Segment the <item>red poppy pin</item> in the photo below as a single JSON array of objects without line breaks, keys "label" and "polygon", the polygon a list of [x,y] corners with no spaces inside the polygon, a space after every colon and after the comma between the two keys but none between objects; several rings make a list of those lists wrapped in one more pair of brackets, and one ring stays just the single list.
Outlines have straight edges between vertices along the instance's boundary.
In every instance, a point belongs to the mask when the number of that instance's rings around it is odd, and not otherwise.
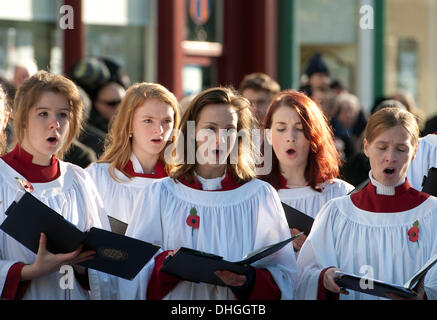
[{"label": "red poppy pin", "polygon": [[32,185],[27,181],[21,180],[20,178],[16,177],[16,179],[21,185],[25,190],[26,191],[30,192],[34,191],[34,189]]},{"label": "red poppy pin", "polygon": [[417,243],[420,248],[418,240],[419,234],[419,222],[416,220],[413,224],[413,226],[409,229],[408,233],[409,239],[411,242],[417,242]]},{"label": "red poppy pin", "polygon": [[200,218],[197,214],[197,210],[194,208],[193,207],[190,211],[190,215],[187,217],[186,222],[188,226],[192,227],[192,235],[194,231],[194,229],[198,229],[200,224]]}]

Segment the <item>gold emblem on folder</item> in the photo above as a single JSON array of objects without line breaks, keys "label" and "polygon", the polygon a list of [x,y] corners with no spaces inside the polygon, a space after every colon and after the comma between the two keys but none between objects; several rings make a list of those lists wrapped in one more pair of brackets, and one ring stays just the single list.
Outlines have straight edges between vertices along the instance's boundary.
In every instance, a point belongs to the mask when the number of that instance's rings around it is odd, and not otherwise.
[{"label": "gold emblem on folder", "polygon": [[98,250],[98,254],[101,256],[110,260],[120,261],[129,259],[128,258],[128,256],[127,252],[124,251],[119,249],[111,248],[101,248]]}]

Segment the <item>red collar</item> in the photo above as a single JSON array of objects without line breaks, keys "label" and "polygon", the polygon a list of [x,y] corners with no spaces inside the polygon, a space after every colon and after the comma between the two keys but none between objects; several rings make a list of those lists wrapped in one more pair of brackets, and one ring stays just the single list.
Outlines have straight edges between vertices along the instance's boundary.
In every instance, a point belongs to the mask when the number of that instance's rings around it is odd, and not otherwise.
[{"label": "red collar", "polygon": [[402,185],[395,187],[395,195],[391,196],[376,194],[376,188],[370,181],[366,187],[351,195],[351,199],[355,206],[363,210],[374,212],[384,212],[391,213],[405,211],[415,208],[429,198],[429,194],[417,191],[411,187],[407,179]]},{"label": "red collar", "polygon": [[[210,191],[226,191],[233,190],[238,188],[243,184],[240,184],[236,181],[235,180],[230,173],[228,169],[225,177],[221,182],[221,184],[222,188],[217,190],[207,190]],[[198,190],[203,190],[202,188],[202,184],[194,177],[192,177],[192,181],[191,183],[187,181],[183,176],[179,180],[180,182],[189,187]]]},{"label": "red collar", "polygon": [[59,166],[59,162],[54,155],[52,156],[50,166],[42,166],[32,163],[33,156],[21,148],[18,145],[10,152],[1,157],[6,163],[16,171],[22,175],[25,179],[32,183],[45,183],[50,182],[58,178],[61,174]]},{"label": "red collar", "polygon": [[285,177],[281,174],[279,174],[279,189],[290,189],[287,186],[287,181]]},{"label": "red collar", "polygon": [[152,178],[157,179],[167,177],[167,173],[166,173],[164,164],[160,161],[157,162],[154,168],[155,173],[151,174],[147,174],[137,173],[134,170],[132,162],[129,160],[125,167],[123,169],[124,172],[130,175],[135,177]]}]

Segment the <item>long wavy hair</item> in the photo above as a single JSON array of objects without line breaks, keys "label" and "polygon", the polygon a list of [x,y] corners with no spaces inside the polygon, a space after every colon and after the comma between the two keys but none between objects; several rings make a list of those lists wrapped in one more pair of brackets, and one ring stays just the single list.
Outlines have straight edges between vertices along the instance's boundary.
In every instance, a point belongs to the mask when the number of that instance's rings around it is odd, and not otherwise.
[{"label": "long wavy hair", "polygon": [[[4,91],[0,85],[0,105],[3,110],[0,110],[0,112],[8,113],[10,108],[9,107],[6,97],[6,95]],[[4,130],[0,132],[0,155],[4,154],[6,151],[6,134]],[[0,126],[4,125],[2,124],[4,123],[0,123]]]},{"label": "long wavy hair", "polygon": [[[132,85],[127,91],[121,102],[120,106],[114,119],[109,132],[106,137],[105,142],[105,150],[103,154],[97,162],[102,163],[110,163],[109,174],[114,180],[119,181],[115,173],[115,169],[122,171],[130,159],[132,152],[132,143],[130,137],[132,130],[132,122],[135,111],[149,99],[156,99],[170,105],[174,112],[174,129],[178,129],[180,120],[180,115],[178,102],[173,93],[160,84],[143,82]],[[165,165],[165,169],[168,174],[172,167],[164,161],[164,156],[165,146],[160,154],[159,158]],[[166,146],[175,141],[173,137],[172,140],[168,142]],[[129,178],[133,177],[125,172],[122,172]]]},{"label": "long wavy hair", "polygon": [[[274,98],[267,111],[264,121],[264,129],[271,129],[272,123],[272,118],[277,109],[282,106],[287,106],[295,110],[298,114],[302,123],[304,136],[310,143],[310,148],[307,165],[305,169],[304,176],[311,188],[317,191],[321,191],[318,185],[323,182],[331,180],[338,177],[340,172],[341,158],[334,144],[333,133],[330,127],[327,119],[318,105],[304,94],[293,90],[281,91],[275,98]],[[280,167],[279,160],[273,151],[272,158],[272,169],[269,175],[259,177],[268,182],[278,190],[280,187]],[[263,143],[269,143],[265,138]],[[264,146],[260,149],[264,151]]]},{"label": "long wavy hair", "polygon": [[[188,163],[188,150],[196,150],[196,145],[195,140],[188,137],[187,123],[190,121],[198,122],[201,111],[208,105],[221,104],[233,106],[236,111],[238,116],[237,131],[242,134],[233,148],[238,148],[238,161],[230,161],[230,156],[227,160],[227,168],[234,179],[239,183],[247,182],[256,177],[255,172],[255,161],[253,155],[254,148],[251,134],[250,133],[256,121],[250,110],[250,102],[233,89],[224,87],[215,87],[203,91],[193,98],[186,111],[181,121],[181,127],[177,141],[176,158],[179,163],[175,165],[170,175],[174,179],[184,178],[187,182],[192,182],[194,178],[195,163]],[[183,157],[179,154],[183,149]],[[183,147],[179,146],[183,143]]]}]

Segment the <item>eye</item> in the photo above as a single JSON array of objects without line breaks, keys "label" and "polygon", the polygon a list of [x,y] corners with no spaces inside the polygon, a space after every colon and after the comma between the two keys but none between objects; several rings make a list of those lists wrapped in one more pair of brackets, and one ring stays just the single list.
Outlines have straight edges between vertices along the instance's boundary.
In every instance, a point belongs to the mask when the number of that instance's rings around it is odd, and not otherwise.
[{"label": "eye", "polygon": [[165,122],[163,123],[169,124],[173,122],[173,120],[171,119],[167,119],[163,121]]},{"label": "eye", "polygon": [[144,119],[143,122],[146,123],[152,123],[152,120],[150,119]]},{"label": "eye", "polygon": [[286,131],[286,128],[284,128],[278,127],[280,128],[276,128],[277,133],[278,132],[282,132]]},{"label": "eye", "polygon": [[60,118],[65,119],[69,117],[69,114],[65,112],[63,112],[59,114]]},{"label": "eye", "polygon": [[38,112],[38,116],[43,117],[47,117],[48,116],[48,112],[44,111],[43,111],[39,113]]}]

